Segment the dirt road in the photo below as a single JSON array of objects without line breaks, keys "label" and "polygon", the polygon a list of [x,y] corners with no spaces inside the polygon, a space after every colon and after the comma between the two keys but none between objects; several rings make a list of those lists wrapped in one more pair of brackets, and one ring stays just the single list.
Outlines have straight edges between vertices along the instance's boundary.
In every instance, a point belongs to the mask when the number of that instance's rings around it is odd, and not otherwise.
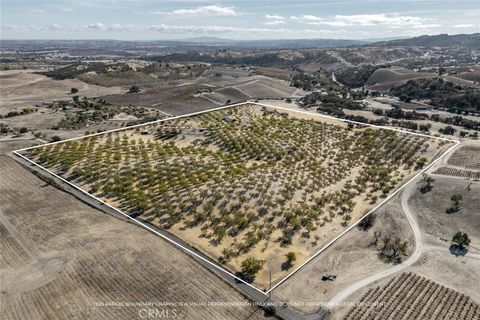
[{"label": "dirt road", "polygon": [[356,291],[374,282],[404,269],[411,265],[419,259],[423,250],[423,243],[420,228],[408,205],[408,199],[415,188],[418,181],[422,178],[417,178],[409,182],[402,192],[401,202],[402,208],[412,229],[415,241],[415,250],[409,258],[403,262],[389,269],[383,270],[375,274],[358,281],[347,287],[330,299],[329,304],[330,307],[334,307]]}]

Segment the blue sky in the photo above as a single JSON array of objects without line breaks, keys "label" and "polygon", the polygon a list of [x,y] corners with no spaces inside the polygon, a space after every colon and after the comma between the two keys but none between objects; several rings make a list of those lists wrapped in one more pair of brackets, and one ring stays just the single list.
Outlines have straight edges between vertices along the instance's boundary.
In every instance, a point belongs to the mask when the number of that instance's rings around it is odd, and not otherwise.
[{"label": "blue sky", "polygon": [[272,39],[319,38],[359,39],[412,36],[445,33],[454,34],[480,32],[480,0],[437,1],[417,0],[317,0],[297,1],[271,0],[253,1],[249,0],[235,1],[194,1],[180,0],[176,1],[148,0],[39,0],[35,1],[13,0],[1,0],[1,39],[121,39],[125,40],[178,39],[205,36],[212,36],[233,39]]}]

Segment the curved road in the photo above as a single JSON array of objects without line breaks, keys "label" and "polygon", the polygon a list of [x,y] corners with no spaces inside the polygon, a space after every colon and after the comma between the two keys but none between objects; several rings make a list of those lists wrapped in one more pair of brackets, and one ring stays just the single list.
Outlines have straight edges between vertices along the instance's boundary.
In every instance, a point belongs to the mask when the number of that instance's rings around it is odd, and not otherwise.
[{"label": "curved road", "polygon": [[408,205],[408,200],[417,183],[422,178],[418,177],[417,178],[409,182],[402,191],[401,201],[401,205],[410,225],[414,235],[415,250],[409,258],[403,262],[391,268],[380,271],[370,276],[356,282],[345,288],[330,299],[328,304],[330,307],[334,307],[356,291],[365,286],[390,275],[400,271],[405,268],[411,265],[419,259],[423,250],[423,243],[420,228]]}]

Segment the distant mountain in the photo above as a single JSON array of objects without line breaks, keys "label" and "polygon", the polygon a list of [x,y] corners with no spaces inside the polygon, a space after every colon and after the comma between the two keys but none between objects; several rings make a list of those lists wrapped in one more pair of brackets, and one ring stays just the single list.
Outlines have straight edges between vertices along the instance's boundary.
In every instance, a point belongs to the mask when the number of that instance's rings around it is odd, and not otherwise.
[{"label": "distant mountain", "polygon": [[358,40],[328,39],[286,39],[272,40],[268,39],[264,40],[236,40],[213,37],[199,37],[195,38],[189,38],[175,41],[179,43],[203,45],[206,46],[217,46],[235,48],[265,48],[269,49],[292,48],[304,48],[317,47],[321,48],[330,47],[342,47],[356,45],[364,45],[374,41]]},{"label": "distant mountain", "polygon": [[454,35],[442,34],[429,36],[427,35],[406,39],[400,39],[388,41],[376,42],[370,45],[374,46],[411,46],[434,47],[463,47],[475,49],[480,49],[480,33],[475,33],[473,34],[462,34]]},{"label": "distant mountain", "polygon": [[217,43],[226,43],[233,42],[233,40],[226,39],[217,37],[213,37],[203,36],[202,37],[198,37],[175,40],[178,42],[195,43],[203,44],[206,43],[208,44]]}]

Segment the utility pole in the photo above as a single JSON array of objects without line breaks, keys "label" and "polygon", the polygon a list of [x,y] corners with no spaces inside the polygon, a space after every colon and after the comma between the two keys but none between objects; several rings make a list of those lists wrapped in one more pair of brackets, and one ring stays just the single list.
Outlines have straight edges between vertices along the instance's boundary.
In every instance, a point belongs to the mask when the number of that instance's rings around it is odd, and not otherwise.
[{"label": "utility pole", "polygon": [[272,287],[272,273],[270,267],[269,269],[270,283],[269,298],[271,297],[271,291],[270,291]]}]

